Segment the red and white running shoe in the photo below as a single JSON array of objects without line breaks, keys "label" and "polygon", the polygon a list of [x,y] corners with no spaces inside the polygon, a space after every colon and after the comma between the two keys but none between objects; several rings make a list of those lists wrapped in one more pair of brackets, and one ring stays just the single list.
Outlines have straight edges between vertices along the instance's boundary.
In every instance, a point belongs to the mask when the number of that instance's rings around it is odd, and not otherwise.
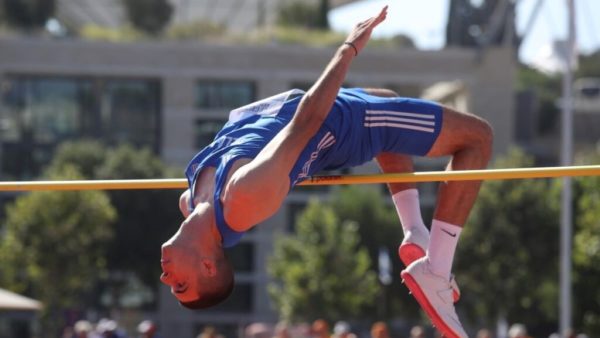
[{"label": "red and white running shoe", "polygon": [[441,332],[444,337],[451,338],[461,338],[468,337],[462,326],[455,310],[454,303],[453,290],[449,280],[431,272],[427,258],[424,257],[417,260],[407,267],[401,274],[402,279],[420,305],[432,322],[435,327]]},{"label": "red and white running shoe", "polygon": [[[423,231],[416,228],[413,230],[407,230],[404,238],[398,249],[398,254],[400,259],[406,267],[415,261],[427,255],[425,250],[428,246],[429,240],[429,233]],[[450,284],[452,286],[454,303],[460,299],[460,290],[453,274],[451,275]]]}]

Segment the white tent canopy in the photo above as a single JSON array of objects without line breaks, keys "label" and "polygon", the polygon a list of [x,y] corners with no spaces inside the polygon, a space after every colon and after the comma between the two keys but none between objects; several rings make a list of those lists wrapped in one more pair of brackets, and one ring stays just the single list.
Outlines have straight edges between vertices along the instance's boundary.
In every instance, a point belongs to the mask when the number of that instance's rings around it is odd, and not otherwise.
[{"label": "white tent canopy", "polygon": [[38,301],[23,296],[0,288],[0,310],[25,310],[36,311],[42,309],[42,304]]}]

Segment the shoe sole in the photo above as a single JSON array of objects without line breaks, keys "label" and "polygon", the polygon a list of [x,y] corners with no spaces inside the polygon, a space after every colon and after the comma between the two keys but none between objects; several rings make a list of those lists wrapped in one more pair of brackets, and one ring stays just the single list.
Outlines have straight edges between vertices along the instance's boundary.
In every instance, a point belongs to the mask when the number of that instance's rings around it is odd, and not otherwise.
[{"label": "shoe sole", "polygon": [[425,256],[425,251],[419,246],[415,244],[411,243],[401,244],[398,250],[399,257],[405,266],[408,267],[412,262]]},{"label": "shoe sole", "polygon": [[443,321],[429,301],[420,287],[409,273],[405,271],[401,271],[401,276],[404,282],[414,297],[430,319],[435,327],[441,332],[444,337],[451,338],[462,338],[458,335]]}]

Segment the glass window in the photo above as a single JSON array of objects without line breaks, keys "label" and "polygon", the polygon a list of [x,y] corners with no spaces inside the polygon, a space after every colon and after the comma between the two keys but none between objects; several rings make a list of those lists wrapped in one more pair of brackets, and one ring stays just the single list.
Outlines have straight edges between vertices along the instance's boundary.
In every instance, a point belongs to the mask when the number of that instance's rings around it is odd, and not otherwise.
[{"label": "glass window", "polygon": [[196,90],[196,106],[199,108],[211,109],[226,108],[234,108],[242,106],[252,102],[255,100],[255,86],[253,82],[247,81],[201,81],[197,83]]},{"label": "glass window", "polygon": [[139,146],[149,146],[158,152],[159,146],[159,120],[160,92],[158,82],[146,80],[107,80],[104,85],[101,107],[101,114],[106,130],[106,136],[112,143],[130,143]]},{"label": "glass window", "polygon": [[52,155],[52,151],[56,145],[65,140],[86,136],[84,132],[85,116],[93,111],[93,88],[91,80],[77,78],[10,76],[2,82],[2,108],[0,118],[0,133],[2,169],[2,173],[10,177],[21,178],[29,178],[37,175],[41,167],[49,161]]},{"label": "glass window", "polygon": [[6,177],[21,178],[35,177],[50,160],[57,145],[66,140],[82,138],[97,138],[114,144],[127,142],[139,146],[147,146],[159,152],[160,84],[158,80],[138,79],[114,79],[75,77],[10,75],[5,77],[1,84],[0,127],[0,157],[2,174]]},{"label": "glass window", "polygon": [[227,121],[223,119],[218,119],[210,120],[202,119],[196,121],[195,136],[195,140],[194,144],[196,148],[200,149],[206,146],[211,143],[214,139],[217,133],[221,130],[223,126]]}]

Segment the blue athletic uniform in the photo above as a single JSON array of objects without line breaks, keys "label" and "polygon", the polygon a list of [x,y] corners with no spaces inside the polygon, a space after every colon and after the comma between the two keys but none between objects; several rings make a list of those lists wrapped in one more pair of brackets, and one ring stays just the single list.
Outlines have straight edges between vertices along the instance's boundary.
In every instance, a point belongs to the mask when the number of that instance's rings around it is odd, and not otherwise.
[{"label": "blue athletic uniform", "polygon": [[[442,107],[435,103],[418,99],[402,98],[386,98],[369,95],[361,89],[341,89],[330,112],[320,129],[309,141],[289,174],[291,187],[321,170],[335,170],[356,166],[369,161],[382,152],[389,152],[413,155],[426,155],[438,137],[442,123]],[[254,158],[263,148],[292,118],[304,92],[296,89],[234,110],[230,113],[230,119],[216,136],[213,142],[197,154],[190,162],[185,172],[191,193],[190,206],[193,210],[194,185],[198,174],[202,168],[211,166],[216,168],[214,207],[217,226],[222,235],[224,248],[233,246],[241,239],[243,233],[232,230],[225,222],[220,197],[225,185],[225,181],[232,164],[239,158]]]}]

